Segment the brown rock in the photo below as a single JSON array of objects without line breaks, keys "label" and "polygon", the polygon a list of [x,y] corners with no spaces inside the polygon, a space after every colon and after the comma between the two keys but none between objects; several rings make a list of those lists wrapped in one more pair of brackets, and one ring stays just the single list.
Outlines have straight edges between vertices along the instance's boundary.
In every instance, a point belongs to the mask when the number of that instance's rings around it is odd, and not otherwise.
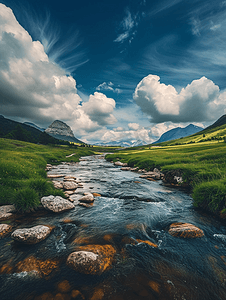
[{"label": "brown rock", "polygon": [[92,204],[84,203],[82,203],[82,202],[77,205],[82,206],[88,208],[92,207]]},{"label": "brown rock", "polygon": [[0,224],[0,238],[2,238],[10,232],[12,228],[13,227],[7,224]]},{"label": "brown rock", "polygon": [[62,189],[63,187],[63,182],[59,181],[52,181],[55,188],[58,189]]},{"label": "brown rock", "polygon": [[78,272],[85,274],[99,275],[103,273],[103,272],[111,267],[116,251],[113,246],[109,245],[86,245],[88,246],[83,246],[79,247],[79,251],[71,253],[68,258],[67,261],[67,265],[72,268]]},{"label": "brown rock", "polygon": [[78,200],[81,202],[90,203],[94,202],[94,198],[93,194],[89,193]]},{"label": "brown rock", "polygon": [[197,238],[202,237],[204,236],[204,232],[200,229],[194,225],[189,223],[185,223],[177,222],[179,223],[174,223],[170,225],[169,232],[172,236],[178,237],[189,238]]},{"label": "brown rock", "polygon": [[100,197],[102,195],[98,193],[93,193],[91,194],[95,197]]},{"label": "brown rock", "polygon": [[21,242],[27,244],[35,244],[43,240],[50,234],[51,230],[48,226],[38,225],[31,228],[27,228],[19,229],[15,230],[11,235],[12,238],[16,241]]},{"label": "brown rock", "polygon": [[71,287],[68,281],[66,280],[63,281],[57,284],[57,288],[60,292],[65,293],[69,292],[71,288]]},{"label": "brown rock", "polygon": [[137,239],[135,240],[139,243],[145,243],[151,246],[151,247],[158,248],[158,245],[149,241],[150,240],[143,240]]}]

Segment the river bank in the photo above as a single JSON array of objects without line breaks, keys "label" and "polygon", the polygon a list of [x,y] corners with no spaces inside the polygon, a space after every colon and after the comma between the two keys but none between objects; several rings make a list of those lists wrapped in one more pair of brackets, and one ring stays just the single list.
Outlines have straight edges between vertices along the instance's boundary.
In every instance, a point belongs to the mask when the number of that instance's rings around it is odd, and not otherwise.
[{"label": "river bank", "polygon": [[144,169],[147,171],[152,171],[156,168],[163,173],[165,182],[171,185],[179,186],[191,190],[194,201],[194,207],[200,208],[223,219],[226,218],[226,208],[225,204],[226,186],[226,159],[226,144],[222,142],[218,143],[214,143],[204,143],[174,146],[154,147],[142,147],[142,149],[128,149],[106,156],[106,160],[115,162],[119,160],[123,163],[127,163],[129,167],[134,168]]},{"label": "river bank", "polygon": [[[56,213],[42,209],[37,212],[26,215],[16,216],[8,225],[14,226],[13,230],[25,228],[31,228],[42,225],[51,228],[50,234],[40,243],[24,245],[13,240],[10,233],[0,240],[0,278],[1,286],[0,290],[2,299],[90,299],[133,299],[193,299],[202,300],[223,299],[226,295],[225,285],[226,277],[226,268],[224,262],[226,231],[222,223],[196,212],[192,207],[192,200],[189,195],[169,187],[162,186],[159,181],[149,181],[141,177],[139,173],[124,171],[119,167],[107,162],[100,156],[82,158],[79,163],[66,163],[55,166],[48,171],[48,175],[64,175],[53,180],[63,184],[70,178],[81,182],[83,186],[75,189],[74,198],[74,208],[60,213]],[[81,269],[81,265],[71,267],[71,253],[94,253],[84,255],[83,259],[94,262]],[[87,207],[76,205],[78,197],[82,198],[85,193],[97,193],[92,206]],[[187,222],[191,224],[197,233],[196,238],[189,238],[179,234],[182,226],[188,234]],[[94,260],[98,256],[100,260]]]}]

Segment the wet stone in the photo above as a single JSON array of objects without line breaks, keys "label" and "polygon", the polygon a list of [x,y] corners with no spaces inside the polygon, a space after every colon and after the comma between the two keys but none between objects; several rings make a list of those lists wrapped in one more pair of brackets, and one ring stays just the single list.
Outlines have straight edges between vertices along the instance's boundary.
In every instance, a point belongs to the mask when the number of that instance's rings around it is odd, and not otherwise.
[{"label": "wet stone", "polygon": [[63,187],[63,183],[60,181],[52,181],[55,188],[58,189],[62,189]]},{"label": "wet stone", "polygon": [[31,228],[16,229],[11,235],[12,238],[16,241],[21,242],[27,244],[35,244],[42,241],[43,240],[50,234],[51,230],[48,226],[39,225]]},{"label": "wet stone", "polygon": [[55,196],[51,195],[50,196],[44,197],[41,198],[41,202],[44,208],[48,210],[50,210],[54,212],[59,212],[67,210],[72,209],[75,207],[74,204],[67,200],[59,196]]},{"label": "wet stone", "polygon": [[84,196],[79,199],[80,202],[90,203],[94,202],[94,198],[93,194],[89,193],[88,194]]},{"label": "wet stone", "polygon": [[199,228],[192,224],[188,223],[184,223],[178,222],[179,223],[174,223],[170,225],[169,232],[172,236],[186,238],[197,238],[202,237],[204,236],[204,232]]},{"label": "wet stone", "polygon": [[5,206],[0,206],[0,221],[6,220],[13,216],[13,211],[14,213],[15,209],[14,205],[3,205]]},{"label": "wet stone", "polygon": [[66,190],[75,190],[77,188],[77,184],[75,182],[71,181],[66,181],[64,182],[63,183],[63,188]]},{"label": "wet stone", "polygon": [[0,238],[2,238],[10,232],[12,228],[13,227],[7,224],[0,224]]}]

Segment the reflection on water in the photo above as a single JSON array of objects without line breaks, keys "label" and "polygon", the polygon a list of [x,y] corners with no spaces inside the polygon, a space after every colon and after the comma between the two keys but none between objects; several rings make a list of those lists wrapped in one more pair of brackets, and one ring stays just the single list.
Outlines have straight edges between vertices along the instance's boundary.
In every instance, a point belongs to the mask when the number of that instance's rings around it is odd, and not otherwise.
[{"label": "reflection on water", "polygon": [[[93,300],[104,299],[157,299],[161,300],[165,299],[204,300],[226,299],[226,230],[224,224],[207,215],[201,214],[193,209],[191,196],[181,191],[165,187],[159,182],[152,182],[139,178],[139,174],[121,170],[97,156],[86,158],[78,164],[67,165],[63,164],[54,169],[53,173],[61,173],[73,175],[83,183],[83,188],[78,188],[76,192],[82,194],[86,191],[100,193],[101,197],[96,197],[94,204],[91,208],[76,206],[73,210],[59,214],[55,214],[44,211],[40,211],[26,217],[20,216],[11,224],[16,228],[30,227],[41,224],[54,226],[53,231],[47,239],[37,245],[21,245],[12,241],[10,235],[0,240],[0,299],[5,300],[18,299],[89,299]],[[98,276],[80,274],[66,266],[66,258],[80,246],[89,245],[104,245],[109,244],[113,246],[117,253],[111,269]],[[205,236],[197,239],[186,239],[174,237],[168,234],[169,225],[174,222],[186,222],[194,224],[204,231]]]}]

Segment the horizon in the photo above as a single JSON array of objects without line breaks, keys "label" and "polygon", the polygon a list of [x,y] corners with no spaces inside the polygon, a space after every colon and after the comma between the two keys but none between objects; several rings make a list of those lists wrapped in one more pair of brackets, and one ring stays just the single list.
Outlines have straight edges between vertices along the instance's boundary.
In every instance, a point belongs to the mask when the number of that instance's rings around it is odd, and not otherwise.
[{"label": "horizon", "polygon": [[213,2],[193,0],[188,4],[181,0],[171,1],[117,1],[107,4],[102,0],[94,3],[90,0],[80,3],[79,1],[59,3],[50,0],[38,2],[22,0],[19,5],[15,0],[0,1],[0,79],[0,93],[1,115],[19,122],[31,122],[41,127],[48,127],[56,118],[69,125],[77,138],[89,143],[122,141],[126,139],[133,140],[141,140],[145,143],[153,143],[165,132],[176,127],[185,127],[190,124],[202,127],[207,127],[226,113],[226,91],[225,70],[226,62],[224,58],[226,18],[226,1]]}]

